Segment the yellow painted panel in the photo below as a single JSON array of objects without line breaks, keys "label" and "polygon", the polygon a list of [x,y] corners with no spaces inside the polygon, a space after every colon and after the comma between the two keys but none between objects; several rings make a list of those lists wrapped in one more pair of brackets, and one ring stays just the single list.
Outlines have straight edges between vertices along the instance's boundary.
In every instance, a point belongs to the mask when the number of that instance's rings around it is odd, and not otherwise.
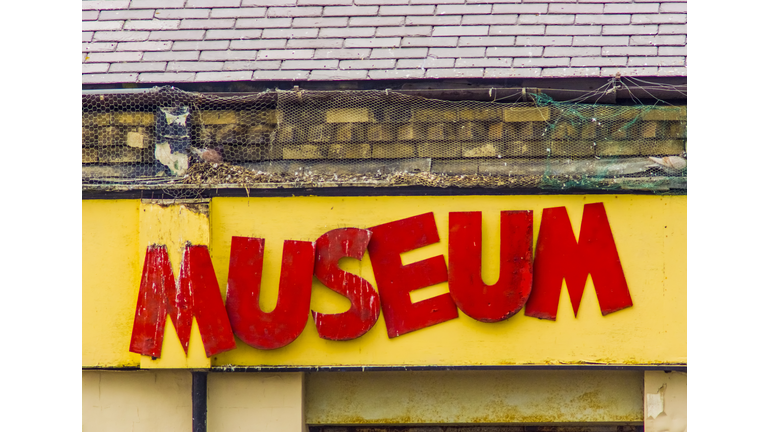
[{"label": "yellow painted panel", "polygon": [[139,200],[84,200],[82,204],[82,304],[83,308],[82,327],[82,360],[84,366],[119,367],[138,366],[140,356],[128,351],[139,285],[142,263],[138,257]]},{"label": "yellow painted panel", "polygon": [[[140,207],[139,248],[139,260],[143,263],[147,247],[153,244],[166,245],[175,280],[178,280],[181,260],[184,248],[187,242],[196,245],[209,245],[209,222],[205,205],[192,206],[183,204],[173,205],[162,205],[150,202],[142,202]],[[205,353],[196,319],[193,319],[188,353],[185,353],[169,317],[166,317],[161,357],[156,359],[146,356],[141,356],[141,368],[210,368],[210,362]]]},{"label": "yellow painted panel", "polygon": [[[635,306],[603,317],[600,313],[591,279],[587,284],[577,319],[573,315],[566,290],[562,291],[557,322],[538,320],[519,313],[503,323],[483,324],[460,313],[460,318],[388,340],[382,317],[366,335],[353,341],[335,342],[320,340],[309,316],[304,332],[291,345],[272,351],[257,350],[238,341],[238,349],[212,357],[212,365],[440,365],[597,363],[686,363],[686,196],[571,195],[559,196],[364,197],[214,198],[210,208],[210,228],[205,215],[176,208],[150,208],[142,204],[139,240],[133,253],[126,253],[119,259],[134,261],[130,297],[116,291],[103,294],[120,304],[121,315],[99,315],[84,307],[84,320],[108,328],[118,319],[129,321],[122,335],[112,335],[124,343],[126,355],[144,253],[148,243],[167,242],[176,274],[184,241],[206,244],[210,233],[210,251],[223,297],[225,292],[232,235],[259,237],[267,239],[261,305],[271,311],[276,301],[283,239],[312,241],[329,230],[342,227],[368,227],[428,212],[434,212],[441,242],[402,255],[404,264],[443,254],[447,261],[448,212],[455,211],[483,211],[483,279],[490,284],[498,278],[499,214],[501,210],[534,210],[534,239],[545,207],[566,206],[577,234],[584,203],[604,202]],[[311,308],[324,313],[343,312],[350,302],[314,281]],[[351,259],[342,260],[342,268],[361,275],[376,286],[367,253],[361,263]],[[184,363],[177,338],[169,334],[165,341],[179,346],[175,355],[164,348],[164,357],[175,358],[168,367],[202,367],[198,356]],[[414,302],[447,291],[447,282],[411,293]],[[100,270],[88,264],[84,246],[84,276]],[[100,346],[87,346],[84,337],[84,350],[100,351]],[[106,210],[94,218],[116,217]],[[142,367],[150,366],[149,359],[141,361]],[[193,334],[193,345],[200,337]]]},{"label": "yellow painted panel", "polygon": [[87,432],[186,432],[192,429],[192,419],[191,392],[192,380],[190,371],[82,371],[82,431]]},{"label": "yellow painted panel", "polygon": [[337,424],[397,424],[522,423],[641,422],[643,418],[643,371],[469,371],[456,371],[307,373],[306,396],[306,420],[308,425]]},{"label": "yellow painted panel", "polygon": [[304,389],[302,373],[209,373],[208,378],[208,428],[212,431],[243,432],[300,432],[304,430]]}]

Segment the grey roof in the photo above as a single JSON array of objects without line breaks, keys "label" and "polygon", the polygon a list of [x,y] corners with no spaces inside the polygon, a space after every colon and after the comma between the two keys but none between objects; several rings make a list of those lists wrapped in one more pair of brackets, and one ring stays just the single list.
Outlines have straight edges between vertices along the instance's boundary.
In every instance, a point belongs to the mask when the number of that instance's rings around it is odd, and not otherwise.
[{"label": "grey roof", "polygon": [[685,2],[636,0],[632,1],[590,0],[569,1],[483,0],[110,0],[82,2],[83,84],[122,83],[167,83],[249,81],[360,80],[449,78],[610,77],[620,73],[625,76],[686,76],[687,6]]}]

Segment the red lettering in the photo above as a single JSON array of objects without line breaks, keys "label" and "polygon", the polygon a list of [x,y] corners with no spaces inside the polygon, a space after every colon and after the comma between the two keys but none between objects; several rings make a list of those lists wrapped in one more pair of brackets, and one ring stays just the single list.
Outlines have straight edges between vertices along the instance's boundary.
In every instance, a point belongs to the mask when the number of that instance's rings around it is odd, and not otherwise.
[{"label": "red lettering", "polygon": [[338,267],[338,261],[344,257],[350,257],[361,261],[372,235],[371,231],[355,228],[343,228],[330,231],[322,235],[316,242],[315,275],[321,283],[336,292],[348,298],[351,303],[350,309],[344,313],[334,314],[325,314],[312,311],[314,321],[320,337],[329,340],[341,341],[354,339],[360,337],[372,328],[379,316],[380,308],[378,295],[370,283],[361,277],[342,270]]},{"label": "red lettering", "polygon": [[525,315],[544,319],[555,320],[562,283],[565,279],[574,314],[576,317],[588,274],[591,274],[602,316],[632,306],[632,302],[603,203],[585,204],[582,219],[578,243],[577,242],[565,207],[550,208],[544,209],[536,247],[536,253],[533,266],[533,285],[531,294],[526,306]]},{"label": "red lettering", "polygon": [[449,217],[449,268],[448,277],[450,293],[457,306],[469,316],[482,322],[497,322],[507,319],[521,310],[531,292],[532,276],[533,211],[501,211],[500,226],[500,275],[497,283],[493,285],[485,285],[481,276],[482,236],[482,212],[450,212]]},{"label": "red lettering", "polygon": [[447,281],[447,269],[442,255],[404,266],[400,254],[440,241],[433,214],[428,213],[416,216],[380,225],[370,228],[373,233],[368,249],[371,259],[373,271],[381,299],[383,313],[389,338],[393,338],[412,331],[453,319],[458,317],[458,311],[449,293],[444,294],[414,303],[411,302],[409,293],[414,290]]},{"label": "red lettering", "polygon": [[178,283],[175,282],[166,246],[152,245],[147,248],[129,351],[158,358],[161,354],[166,315],[170,316],[185,353],[188,351],[193,315],[197,321],[207,357],[236,348],[235,341],[226,313],[207,247],[200,245],[186,245],[183,254]]},{"label": "red lettering", "polygon": [[232,240],[227,292],[226,307],[234,333],[245,343],[258,349],[276,349],[287,345],[297,338],[305,327],[309,313],[315,249],[313,242],[293,241],[284,241],[278,298],[275,309],[271,312],[263,312],[258,304],[261,285],[265,240],[260,238],[238,237],[234,236]]}]

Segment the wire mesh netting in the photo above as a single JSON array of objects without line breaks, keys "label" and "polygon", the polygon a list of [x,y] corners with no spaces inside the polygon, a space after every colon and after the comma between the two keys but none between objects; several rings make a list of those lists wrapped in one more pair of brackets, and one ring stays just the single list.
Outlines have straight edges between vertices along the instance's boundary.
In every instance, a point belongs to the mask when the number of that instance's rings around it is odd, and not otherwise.
[{"label": "wire mesh netting", "polygon": [[607,105],[557,102],[543,94],[532,94],[529,102],[442,101],[388,91],[273,91],[244,95],[220,95],[189,92],[165,86],[147,92],[130,94],[83,95],[82,162],[84,187],[177,190],[222,187],[316,186],[335,185],[531,188],[552,189],[684,191],[687,177],[686,106],[659,105]]}]

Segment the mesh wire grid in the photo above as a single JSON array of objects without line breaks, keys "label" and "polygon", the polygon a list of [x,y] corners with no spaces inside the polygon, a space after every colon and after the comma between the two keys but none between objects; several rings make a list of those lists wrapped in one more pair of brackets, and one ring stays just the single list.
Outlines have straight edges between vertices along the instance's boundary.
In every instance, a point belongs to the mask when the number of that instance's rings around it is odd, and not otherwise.
[{"label": "mesh wire grid", "polygon": [[623,189],[662,191],[686,189],[686,107],[651,105],[620,106],[556,102],[544,95],[534,95],[534,102],[514,103],[436,100],[389,91],[270,91],[256,94],[225,96],[188,92],[168,86],[137,94],[83,95],[83,187],[114,187],[162,189],[186,198],[200,193],[194,188],[275,185],[315,186],[337,184],[383,186],[416,185],[440,187],[479,187],[606,190]]}]

